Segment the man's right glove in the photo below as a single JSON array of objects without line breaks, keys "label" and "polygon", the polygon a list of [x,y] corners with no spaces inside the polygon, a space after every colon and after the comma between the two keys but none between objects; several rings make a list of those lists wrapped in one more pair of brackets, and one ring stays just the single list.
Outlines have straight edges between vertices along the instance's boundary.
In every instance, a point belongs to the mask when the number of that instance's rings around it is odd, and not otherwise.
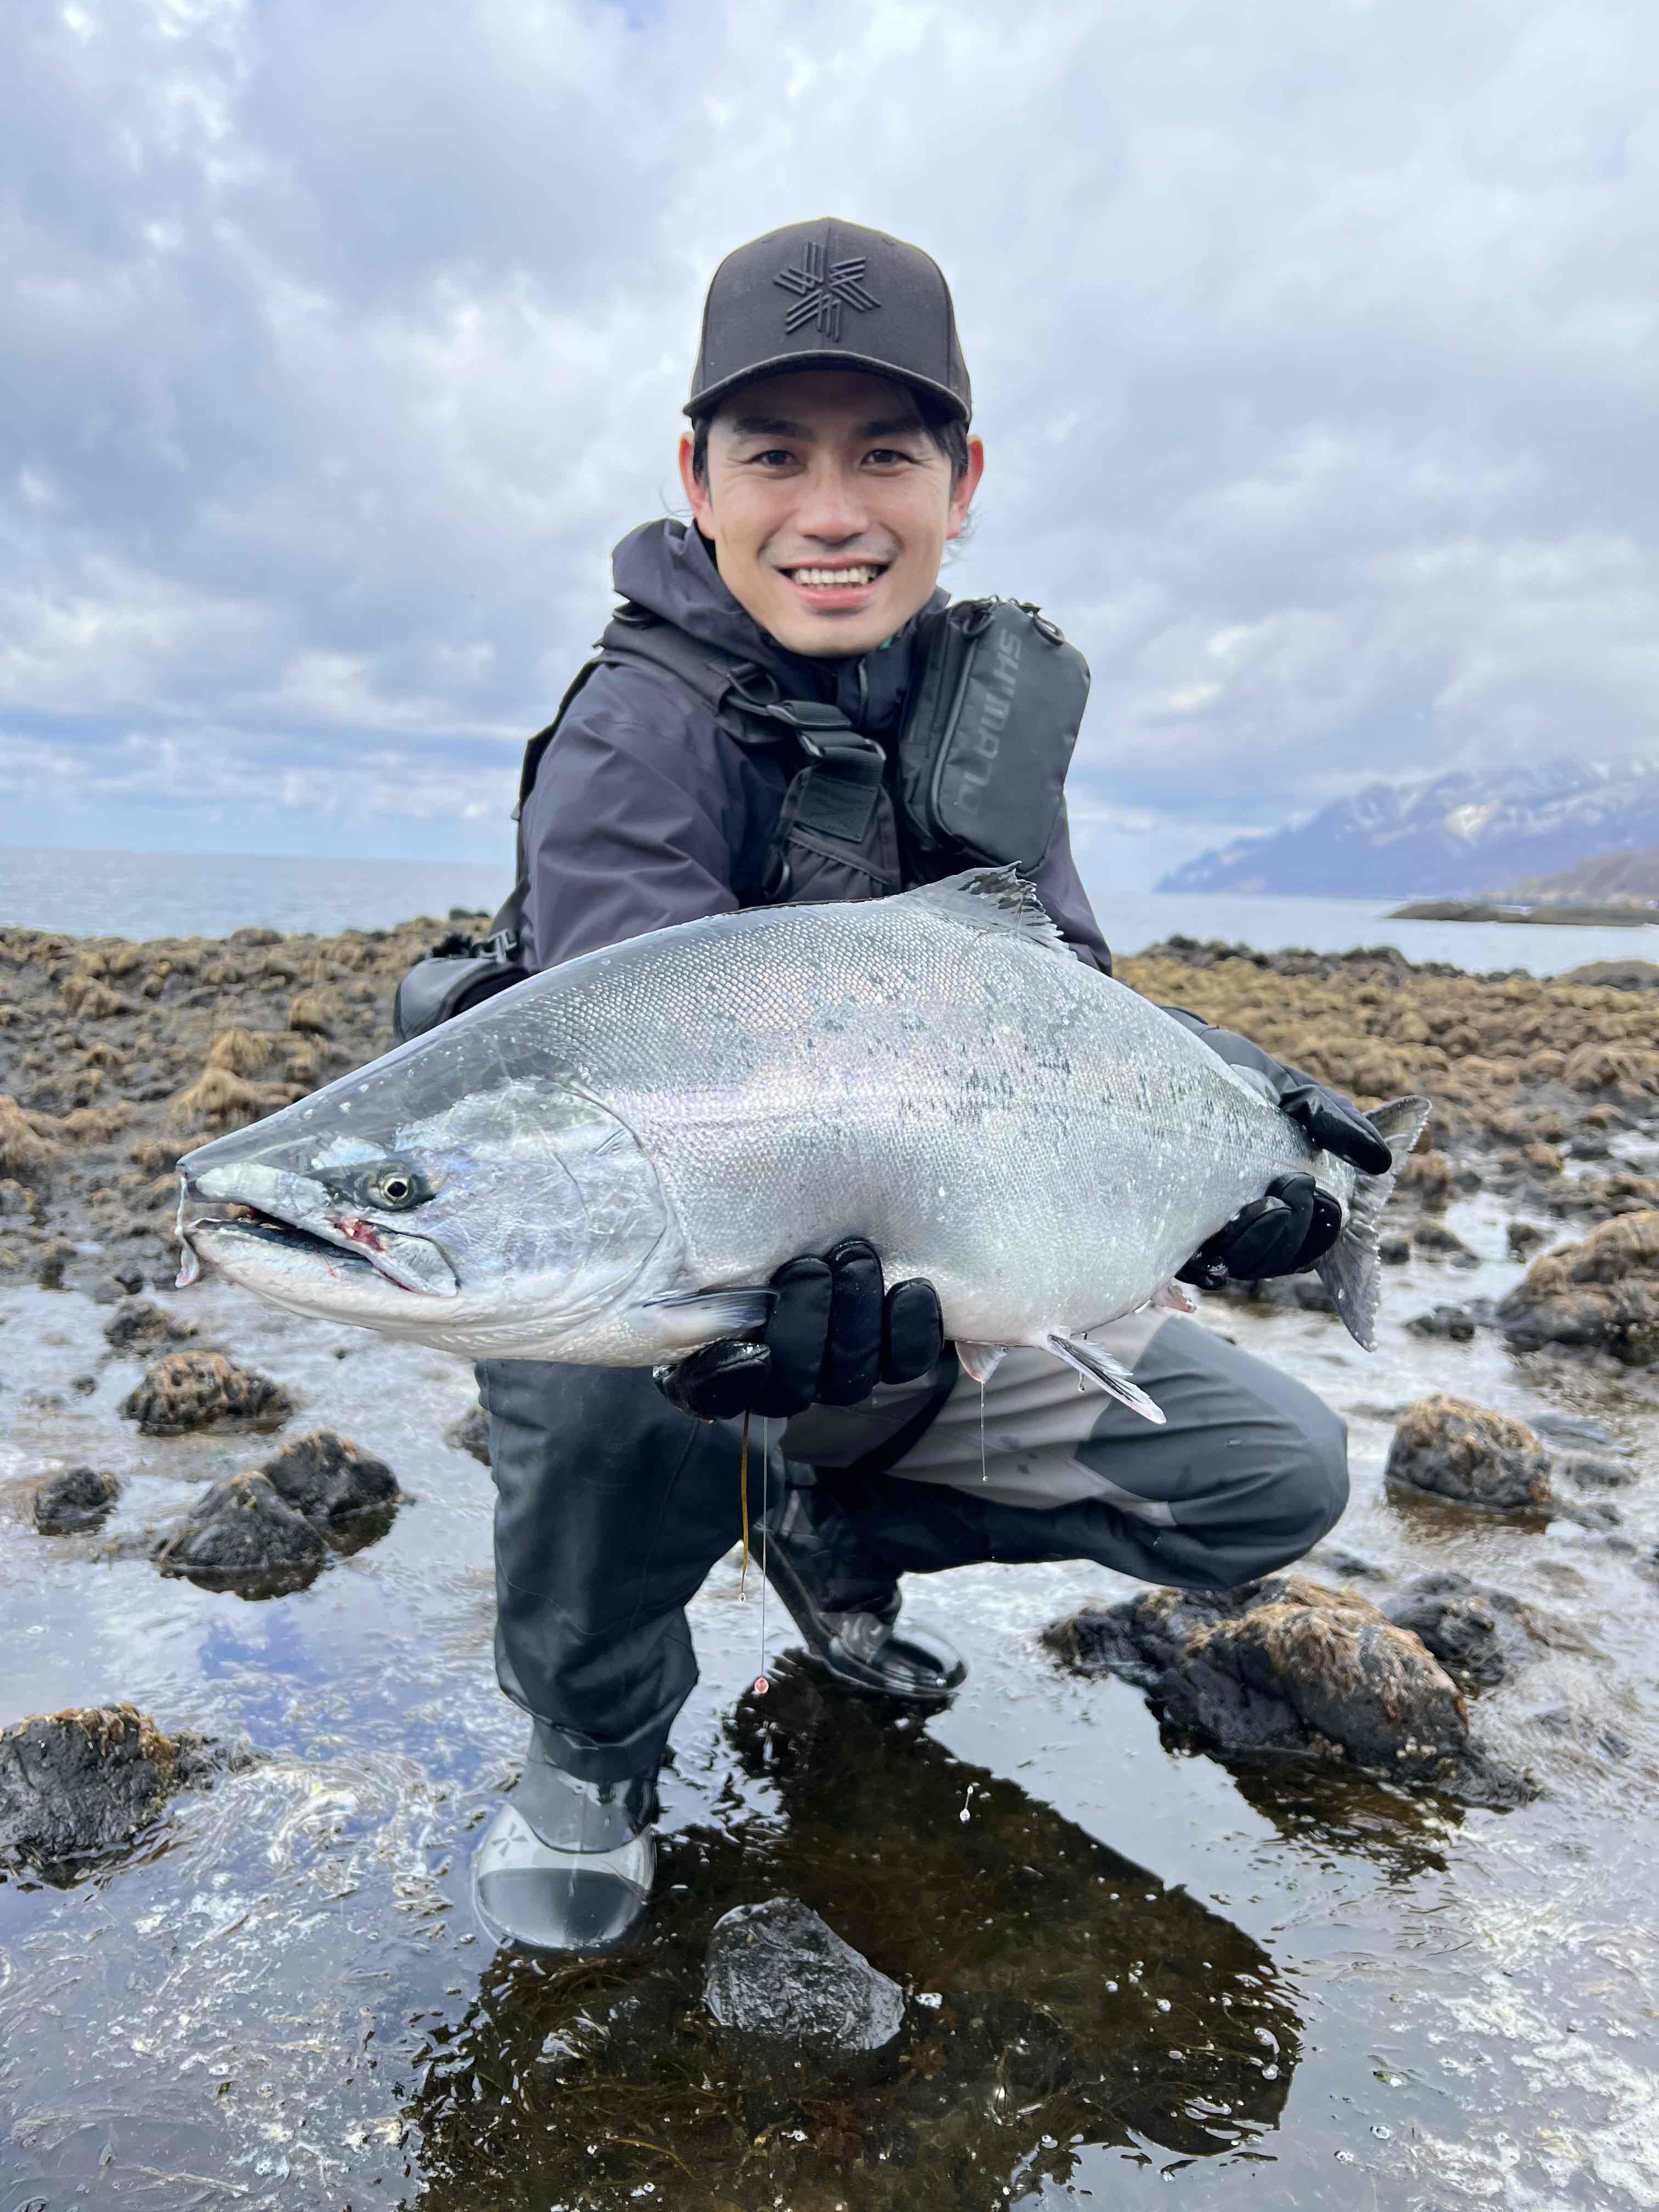
[{"label": "man's right glove", "polygon": [[725,1419],[744,1412],[786,1419],[814,1402],[849,1406],[868,1397],[878,1382],[908,1382],[926,1374],[942,1356],[944,1328],[938,1298],[931,1283],[915,1278],[885,1291],[879,1256],[865,1239],[847,1239],[822,1258],[807,1255],[787,1261],[770,1279],[775,1296],[773,1311],[758,1339],[727,1338],[653,1373],[658,1386],[676,1407],[702,1419]]}]

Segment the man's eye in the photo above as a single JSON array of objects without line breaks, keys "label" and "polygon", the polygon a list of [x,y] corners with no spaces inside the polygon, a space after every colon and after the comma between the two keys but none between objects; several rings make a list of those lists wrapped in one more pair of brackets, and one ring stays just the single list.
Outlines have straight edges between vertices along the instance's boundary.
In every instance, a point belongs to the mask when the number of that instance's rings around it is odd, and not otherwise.
[{"label": "man's eye", "polygon": [[879,465],[887,465],[908,463],[912,457],[907,453],[893,449],[874,449],[866,457],[868,461]]},{"label": "man's eye", "polygon": [[751,457],[751,463],[755,465],[787,465],[794,459],[795,456],[786,449],[768,449]]}]

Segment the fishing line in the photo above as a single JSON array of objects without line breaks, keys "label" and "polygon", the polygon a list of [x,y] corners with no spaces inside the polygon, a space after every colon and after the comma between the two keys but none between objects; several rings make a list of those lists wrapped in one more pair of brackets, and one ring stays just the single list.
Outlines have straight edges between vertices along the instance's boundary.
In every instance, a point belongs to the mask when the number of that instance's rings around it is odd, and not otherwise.
[{"label": "fishing line", "polygon": [[769,1534],[768,1518],[769,1505],[769,1424],[767,1417],[762,1416],[761,1443],[763,1463],[763,1510],[761,1522],[761,1566],[760,1670],[753,1686],[756,1695],[765,1695],[770,1686],[766,1673],[767,1610],[768,1585],[767,1567]]},{"label": "fishing line", "polygon": [[750,1554],[750,1535],[748,1479],[750,1429],[750,1411],[745,1407],[742,1420],[739,1479],[742,1527],[742,1559],[738,1598],[740,1603],[746,1602],[746,1580]]},{"label": "fishing line", "polygon": [[[761,1601],[760,1629],[760,1669],[752,1686],[756,1694],[765,1695],[770,1688],[766,1672],[767,1607],[768,1584],[766,1572],[768,1545],[766,1518],[769,1507],[769,1423],[767,1417],[762,1417],[761,1447],[763,1467],[763,1505],[760,1528]],[[746,1579],[750,1553],[749,1496],[750,1411],[745,1409],[742,1421],[739,1479],[742,1523],[742,1556],[738,1601],[746,1603]]]},{"label": "fishing line", "polygon": [[986,1416],[986,1382],[981,1377],[979,1382],[979,1429],[981,1468],[981,1484],[988,1484],[986,1437],[985,1423]]}]

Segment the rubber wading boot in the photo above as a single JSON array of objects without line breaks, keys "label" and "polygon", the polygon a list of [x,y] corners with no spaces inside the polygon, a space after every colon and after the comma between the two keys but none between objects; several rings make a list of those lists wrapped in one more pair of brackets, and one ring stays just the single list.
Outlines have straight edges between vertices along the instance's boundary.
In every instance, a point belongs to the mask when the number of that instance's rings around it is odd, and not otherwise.
[{"label": "rubber wading boot", "polygon": [[917,1703],[947,1704],[966,1675],[966,1662],[941,1634],[916,1622],[896,1627],[902,1600],[896,1582],[876,1589],[848,1561],[848,1518],[823,1486],[788,1487],[774,1501],[763,1522],[765,1568],[769,1580],[788,1610],[815,1662],[836,1680],[854,1689]]},{"label": "rubber wading boot", "polygon": [[524,1774],[490,1820],[474,1858],[472,1882],[474,1910],[494,1942],[535,1950],[582,1953],[606,1950],[623,1943],[635,1931],[647,1908],[654,1871],[655,1779],[646,1776],[616,1784],[591,1784],[574,1778],[552,1764],[538,1730],[533,1727]]}]

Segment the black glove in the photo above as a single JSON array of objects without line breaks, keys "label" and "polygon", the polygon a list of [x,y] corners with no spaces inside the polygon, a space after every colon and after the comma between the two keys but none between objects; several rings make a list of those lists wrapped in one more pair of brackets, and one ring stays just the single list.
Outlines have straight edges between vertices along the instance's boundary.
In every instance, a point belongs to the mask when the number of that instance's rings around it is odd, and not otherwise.
[{"label": "black glove", "polygon": [[[1340,1231],[1341,1214],[1336,1203],[1304,1173],[1277,1177],[1266,1196],[1246,1206],[1178,1272],[1181,1280],[1212,1287],[1225,1279],[1252,1280],[1309,1270],[1328,1251]],[[1164,1008],[1294,1121],[1312,1143],[1347,1160],[1364,1174],[1384,1174],[1393,1164],[1387,1145],[1358,1107],[1291,1066],[1279,1062],[1247,1038],[1210,1025],[1183,1008]]]},{"label": "black glove", "polygon": [[770,1279],[776,1296],[772,1313],[758,1339],[726,1338],[678,1363],[653,1370],[659,1388],[680,1409],[703,1419],[724,1419],[744,1412],[785,1419],[815,1402],[852,1405],[868,1396],[878,1382],[913,1381],[935,1365],[943,1351],[943,1323],[938,1297],[931,1284],[915,1278],[885,1291],[879,1258],[869,1243],[855,1238],[845,1240],[824,1257],[802,1256],[786,1262]]}]

